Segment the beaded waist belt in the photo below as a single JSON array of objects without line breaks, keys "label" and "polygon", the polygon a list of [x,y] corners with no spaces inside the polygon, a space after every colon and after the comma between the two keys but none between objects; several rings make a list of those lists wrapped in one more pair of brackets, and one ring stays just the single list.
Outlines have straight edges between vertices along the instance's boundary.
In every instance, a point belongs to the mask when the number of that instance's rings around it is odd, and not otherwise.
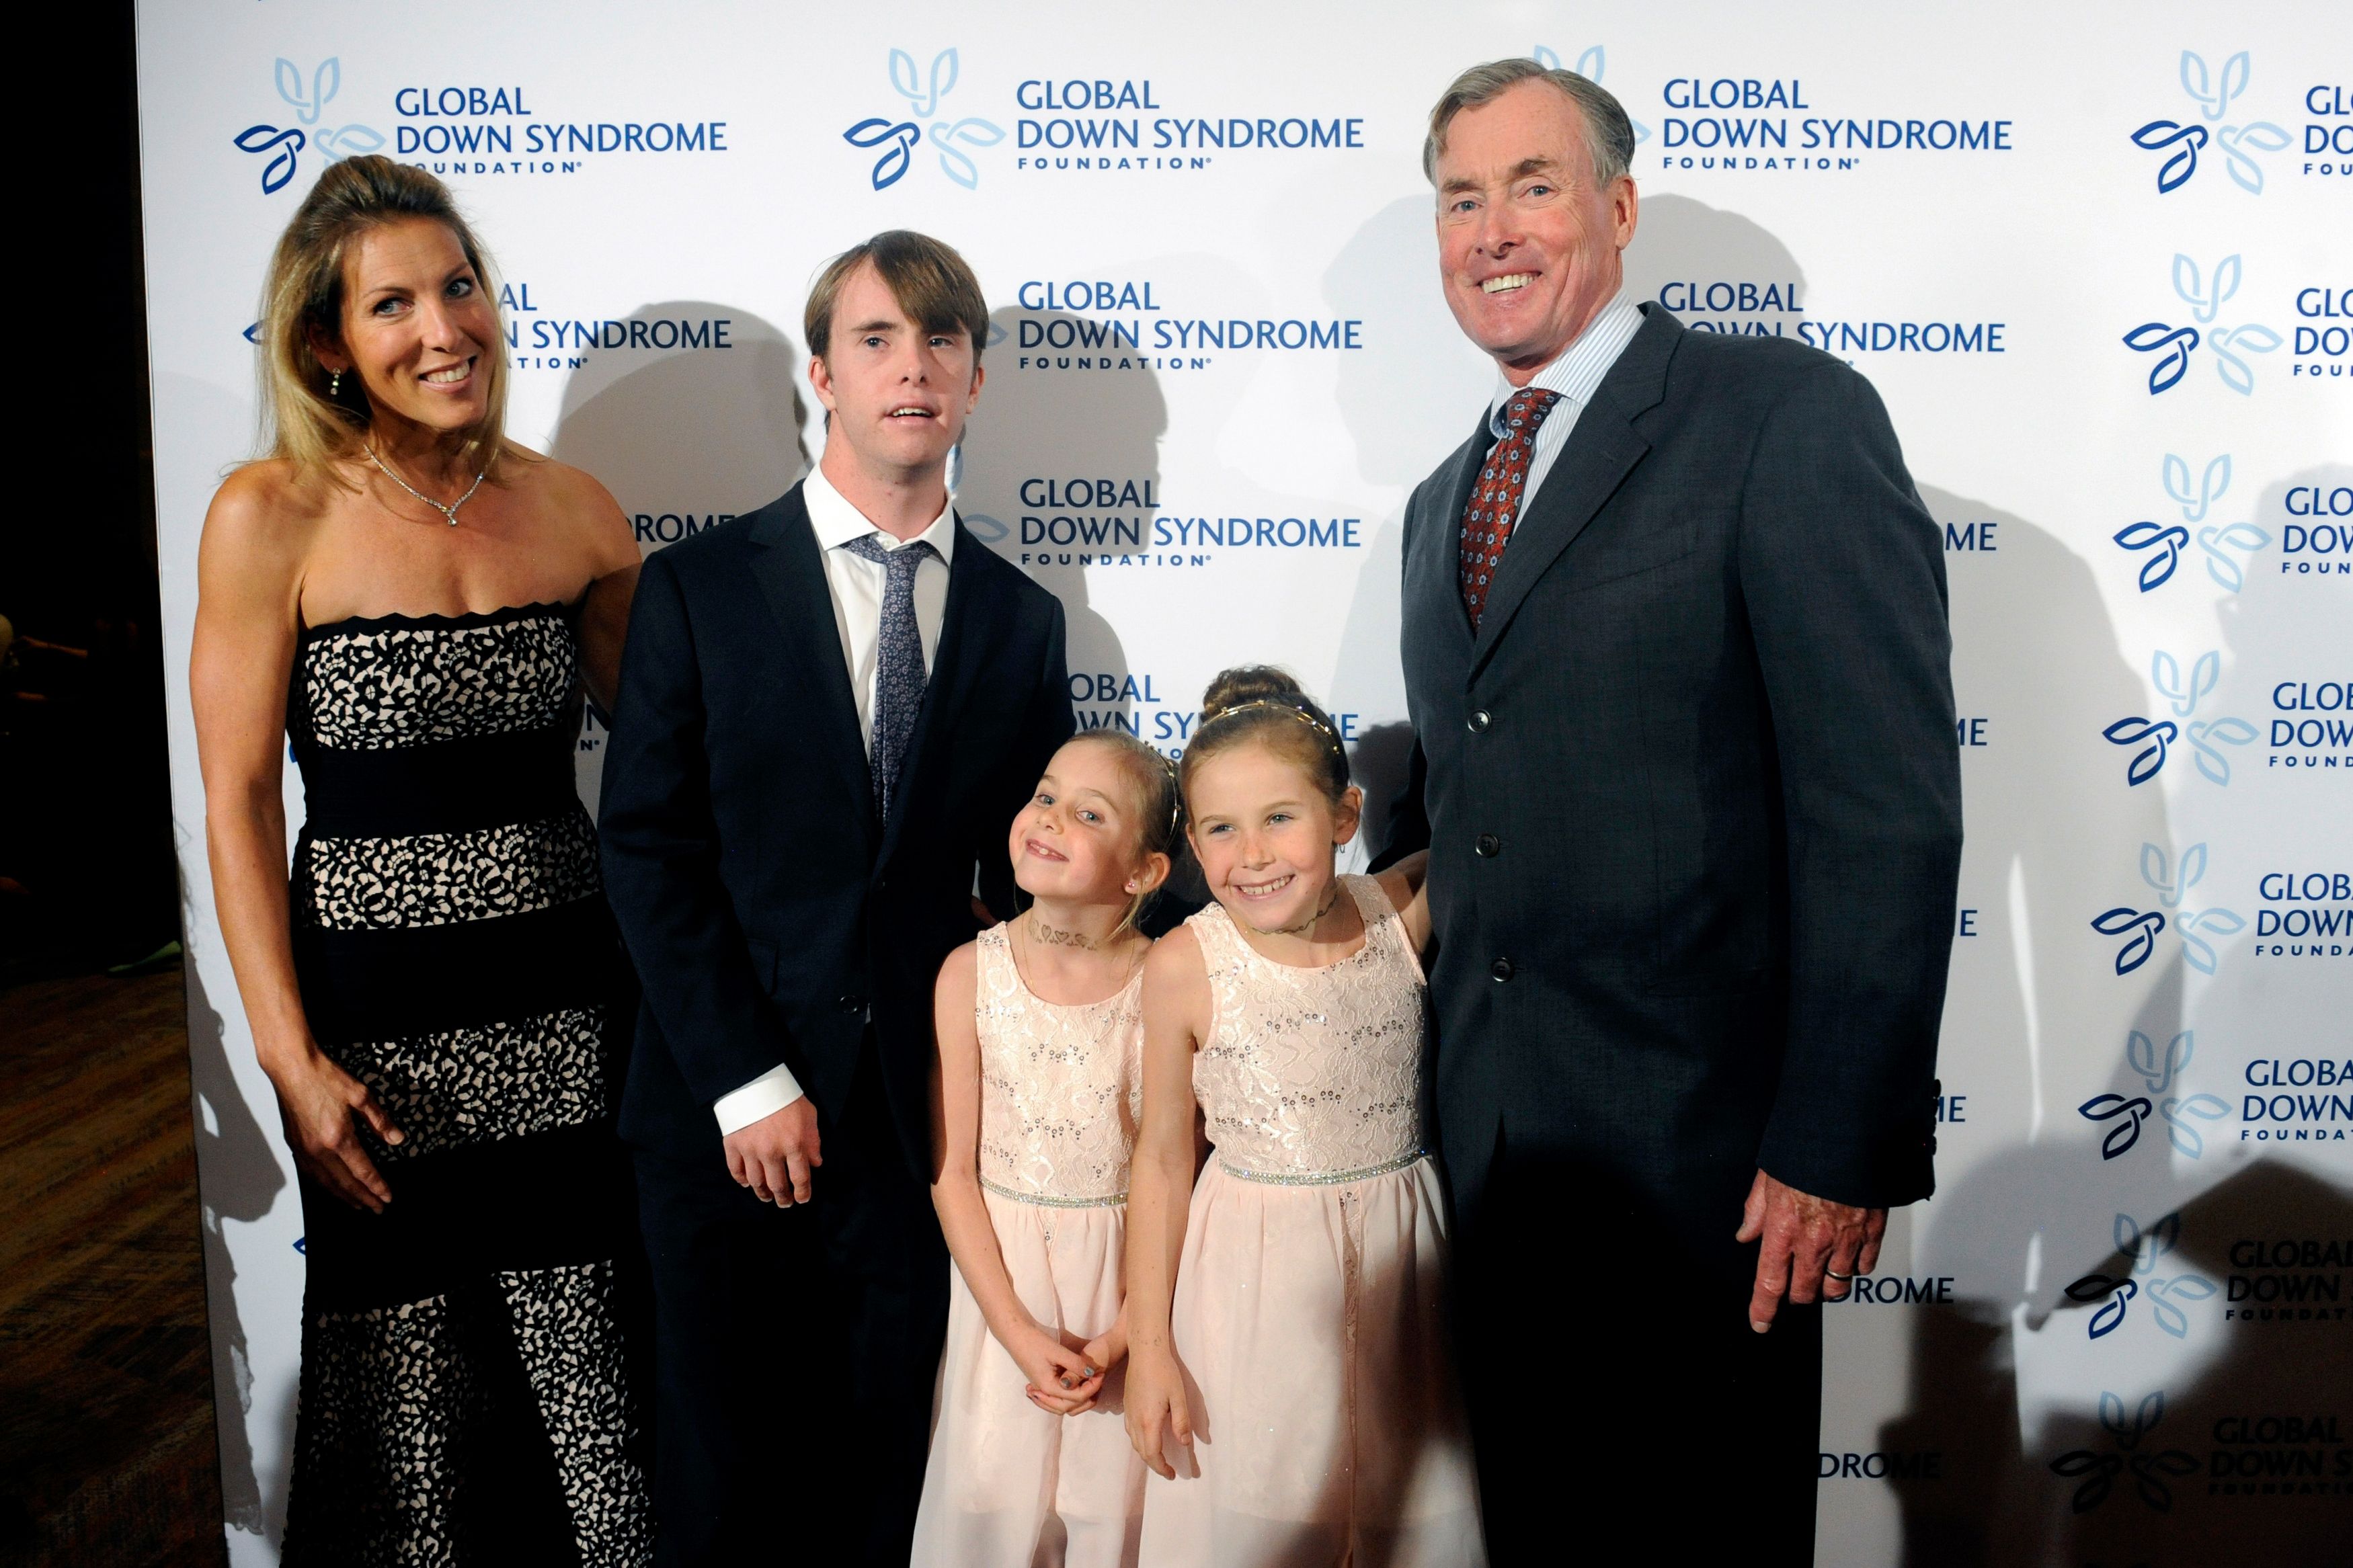
[{"label": "beaded waist belt", "polygon": [[1040,1206],[1080,1209],[1124,1205],[1128,1202],[1125,1193],[1098,1197],[1073,1197],[1017,1190],[999,1184],[984,1176],[979,1178],[979,1184],[988,1192],[1013,1202]]},{"label": "beaded waist belt", "polygon": [[1418,1148],[1388,1161],[1363,1168],[1333,1173],[1305,1172],[1262,1173],[1239,1168],[1220,1156],[1218,1163],[1228,1174],[1240,1180],[1265,1184],[1293,1186],[1318,1186],[1342,1184],[1367,1180],[1403,1170],[1426,1157],[1428,1152]]}]

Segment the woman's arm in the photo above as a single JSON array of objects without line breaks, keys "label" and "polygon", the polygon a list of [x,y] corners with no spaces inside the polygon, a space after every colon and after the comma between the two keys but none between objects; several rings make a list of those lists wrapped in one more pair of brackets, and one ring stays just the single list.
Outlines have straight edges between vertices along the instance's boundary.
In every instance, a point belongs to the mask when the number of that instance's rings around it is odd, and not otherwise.
[{"label": "woman's arm", "polygon": [[388,1144],[404,1139],[366,1089],[320,1052],[309,1027],[295,979],[290,942],[282,773],[286,698],[299,633],[299,602],[311,519],[264,468],[245,468],[223,486],[207,515],[199,552],[199,596],[191,663],[191,689],[206,797],[206,838],[216,911],[260,1064],[276,1089],[290,1146],[301,1167],[332,1192],[358,1206],[379,1211],[393,1195],[360,1142],[352,1118],[361,1115]]},{"label": "woman's arm", "polygon": [[1083,1346],[1069,1345],[1038,1322],[1018,1298],[1008,1272],[976,1173],[980,1098],[979,1049],[976,1029],[976,949],[968,942],[948,955],[935,986],[935,1041],[933,1104],[934,1165],[931,1193],[947,1246],[990,1331],[1029,1378],[1031,1400],[1056,1414],[1073,1415],[1091,1408],[1103,1385],[1102,1367],[1090,1368]]},{"label": "woman's arm", "polygon": [[592,576],[580,619],[579,634],[583,654],[583,674],[591,699],[605,714],[613,712],[626,631],[641,559],[627,516],[602,484],[578,468],[558,468],[557,503],[567,514],[578,516],[589,535]]},{"label": "woman's arm", "polygon": [[1143,1118],[1132,1165],[1124,1315],[1129,1338],[1125,1415],[1130,1439],[1147,1466],[1166,1478],[1175,1473],[1164,1452],[1164,1432],[1189,1448],[1192,1437],[1188,1402],[1170,1327],[1174,1285],[1185,1237],[1190,1193],[1196,1170],[1193,1060],[1197,1041],[1207,1034],[1210,1003],[1206,964],[1193,933],[1181,926],[1156,943],[1145,964]]}]

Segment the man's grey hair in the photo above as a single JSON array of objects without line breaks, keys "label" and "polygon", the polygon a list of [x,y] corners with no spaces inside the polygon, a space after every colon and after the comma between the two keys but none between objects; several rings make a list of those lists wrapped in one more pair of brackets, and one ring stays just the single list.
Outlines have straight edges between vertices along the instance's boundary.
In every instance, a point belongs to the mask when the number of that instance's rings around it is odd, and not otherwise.
[{"label": "man's grey hair", "polygon": [[1571,70],[1546,67],[1533,58],[1522,57],[1493,61],[1469,68],[1453,81],[1433,109],[1421,158],[1426,177],[1436,184],[1436,161],[1444,149],[1449,125],[1461,110],[1485,104],[1519,82],[1542,79],[1564,93],[1580,111],[1598,184],[1604,188],[1630,172],[1635,143],[1631,122],[1617,99],[1600,85]]}]

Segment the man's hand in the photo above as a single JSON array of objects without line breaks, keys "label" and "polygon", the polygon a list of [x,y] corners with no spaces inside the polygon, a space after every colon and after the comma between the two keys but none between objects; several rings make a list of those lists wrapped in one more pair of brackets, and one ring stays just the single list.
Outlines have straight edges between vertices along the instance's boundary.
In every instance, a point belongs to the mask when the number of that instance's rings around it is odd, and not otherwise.
[{"label": "man's hand", "polygon": [[730,1175],[741,1185],[751,1188],[757,1199],[785,1207],[811,1199],[811,1169],[822,1164],[817,1111],[805,1093],[773,1113],[724,1136],[723,1145]]},{"label": "man's hand", "polygon": [[1846,1297],[1852,1279],[1874,1272],[1888,1214],[1884,1208],[1863,1209],[1826,1201],[1788,1186],[1759,1169],[1746,1200],[1737,1242],[1763,1239],[1749,1311],[1751,1326],[1758,1333],[1768,1331],[1783,1297],[1801,1304]]}]

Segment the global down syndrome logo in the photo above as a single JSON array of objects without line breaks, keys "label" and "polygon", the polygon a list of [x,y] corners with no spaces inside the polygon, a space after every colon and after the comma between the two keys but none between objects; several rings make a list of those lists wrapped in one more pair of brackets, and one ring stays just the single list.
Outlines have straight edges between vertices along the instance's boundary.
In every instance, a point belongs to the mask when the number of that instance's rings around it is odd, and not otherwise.
[{"label": "global down syndrome logo", "polygon": [[[2232,469],[2231,454],[2223,453],[2210,460],[2193,485],[2190,464],[2177,454],[2166,454],[2163,462],[2163,485],[2168,495],[2179,508],[2183,522],[2161,524],[2150,519],[2133,522],[2113,535],[2113,542],[2127,552],[2141,555],[2137,577],[2140,593],[2148,594],[2171,580],[2191,536],[2186,525],[2202,522],[2212,504],[2229,489]],[[2244,572],[2232,550],[2251,554],[2270,543],[2270,533],[2250,522],[2242,521],[2200,528],[2196,537],[2211,579],[2228,592],[2236,594],[2243,588]]]},{"label": "global down syndrome logo", "polygon": [[2212,142],[2222,150],[2230,179],[2250,194],[2262,195],[2265,173],[2255,154],[2283,151],[2292,143],[2288,132],[2274,123],[2259,121],[2238,124],[2221,123],[2232,101],[2244,93],[2252,77],[2251,55],[2243,50],[2230,57],[2215,73],[2197,52],[2185,50],[2179,59],[2179,84],[2196,105],[2200,122],[2158,118],[2133,131],[2130,140],[2142,150],[2164,155],[2156,175],[2158,193],[2167,195],[2187,184],[2198,174],[2200,152]]},{"label": "global down syndrome logo", "polygon": [[2111,1123],[2102,1140],[2101,1156],[2104,1163],[2122,1157],[2138,1143],[2146,1121],[2153,1112],[2165,1121],[2171,1147],[2191,1160],[2200,1159],[2204,1150],[2203,1131],[2195,1123],[2218,1121],[2229,1113],[2228,1102],[2208,1092],[2176,1098],[2167,1094],[2194,1058],[2196,1031],[2186,1030],[2175,1035],[2160,1051],[2151,1036],[2132,1029],[2126,1042],[2126,1064],[2141,1079],[2147,1094],[2127,1096],[2111,1092],[2092,1097],[2078,1107],[2078,1115],[2094,1123]]},{"label": "global down syndrome logo", "polygon": [[2106,1452],[2087,1448],[2070,1450],[2051,1460],[2049,1468],[2063,1479],[2083,1478],[2071,1497],[2072,1511],[2083,1514],[2106,1502],[2120,1474],[2130,1473],[2136,1493],[2147,1506],[2159,1512],[2170,1511],[2175,1498],[2166,1478],[2193,1475],[2199,1468],[2195,1456],[2179,1449],[2141,1449],[2142,1441],[2161,1423],[2166,1404],[2162,1390],[2149,1393],[2129,1415],[2121,1396],[2104,1390],[2100,1399],[2100,1426],[2114,1440],[2114,1447]]},{"label": "global down syndrome logo", "polygon": [[2136,972],[2154,955],[2157,939],[2168,926],[2165,910],[2176,910],[2171,922],[2181,939],[2184,962],[2205,974],[2215,973],[2218,953],[2201,931],[2226,937],[2244,931],[2247,921],[2235,912],[2221,907],[2192,910],[2180,907],[2208,869],[2208,846],[2201,841],[2183,850],[2178,867],[2159,845],[2143,843],[2139,868],[2144,882],[2159,892],[2160,910],[2143,911],[2130,906],[2116,906],[2094,916],[2090,923],[2095,932],[2123,941],[2114,958],[2114,971],[2119,977]]},{"label": "global down syndrome logo", "polygon": [[[1574,71],[1598,85],[1603,81],[1607,63],[1605,47],[1596,44],[1579,54]],[[1560,58],[1553,49],[1538,44],[1532,48],[1532,58],[1547,69],[1562,69]],[[1648,124],[1630,117],[1629,121],[1638,148],[1651,138],[1651,132]]]},{"label": "global down syndrome logo", "polygon": [[2121,341],[2135,353],[2157,354],[2147,379],[2150,395],[2161,395],[2178,384],[2189,372],[2192,354],[2202,343],[2214,353],[2221,379],[2236,393],[2252,395],[2254,374],[2242,354],[2274,353],[2285,340],[2270,327],[2254,322],[2233,326],[2213,326],[2221,306],[2237,294],[2242,279],[2242,258],[2236,253],[2217,261],[2209,278],[2189,256],[2177,253],[2172,263],[2172,281],[2177,295],[2189,306],[2195,325],[2174,326],[2164,321],[2147,321],[2127,331]]},{"label": "global down syndrome logo", "polygon": [[330,161],[377,152],[385,145],[385,136],[371,127],[354,122],[339,126],[320,126],[324,109],[341,91],[342,77],[339,57],[330,57],[317,66],[307,80],[294,63],[281,57],[273,62],[278,96],[295,110],[296,124],[283,127],[263,121],[251,125],[231,139],[239,151],[266,158],[260,178],[263,195],[275,194],[291,182],[298,170],[299,154],[306,145],[315,145]]},{"label": "global down syndrome logo", "polygon": [[2146,1296],[2152,1319],[2162,1331],[2176,1339],[2186,1339],[2191,1323],[2181,1303],[2207,1300],[2218,1294],[2216,1283],[2201,1275],[2185,1272],[2167,1278],[2153,1273],[2160,1257],[2173,1249],[2179,1238],[2181,1216],[2178,1212],[2166,1215],[2144,1231],[2128,1214],[2116,1214],[2113,1231],[2116,1251],[2131,1261],[2128,1274],[2117,1277],[2089,1273],[2065,1287],[2066,1297],[2079,1303],[2105,1301],[2087,1324],[2087,1338],[2096,1341],[2116,1331],[2127,1320],[2134,1300]]},{"label": "global down syndrome logo", "polygon": [[843,141],[863,149],[882,148],[871,172],[871,187],[877,191],[890,187],[908,174],[914,147],[928,139],[937,152],[940,168],[950,179],[967,189],[976,189],[980,170],[965,147],[990,148],[1004,141],[1005,131],[987,120],[970,116],[951,121],[937,118],[944,100],[955,88],[960,74],[958,51],[951,47],[934,57],[926,77],[920,78],[913,58],[902,48],[889,51],[889,77],[893,89],[908,101],[913,120],[874,117],[858,121],[842,133]]},{"label": "global down syndrome logo", "polygon": [[2103,736],[2115,746],[2137,748],[2127,764],[2127,786],[2137,786],[2158,776],[2169,760],[2171,743],[2186,732],[2174,720],[2183,721],[2198,773],[2211,782],[2227,788],[2232,779],[2232,757],[2221,748],[2248,745],[2259,737],[2259,731],[2247,721],[2224,715],[2201,721],[2193,718],[2200,700],[2219,684],[2221,651],[2211,649],[2193,662],[2186,678],[2173,654],[2159,648],[2152,656],[2151,682],[2170,707],[2173,719],[2157,719],[2137,714],[2118,720],[2103,730]]}]

